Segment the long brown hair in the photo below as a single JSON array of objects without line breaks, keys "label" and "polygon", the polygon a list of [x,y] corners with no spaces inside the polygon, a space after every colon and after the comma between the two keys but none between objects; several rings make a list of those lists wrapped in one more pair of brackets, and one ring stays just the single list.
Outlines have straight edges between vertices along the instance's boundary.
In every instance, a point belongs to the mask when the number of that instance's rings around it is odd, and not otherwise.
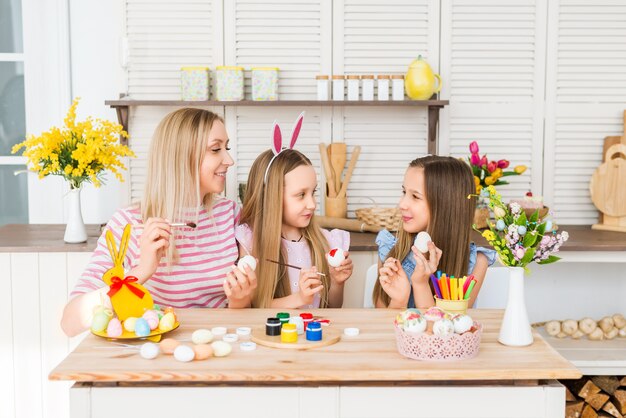
[{"label": "long brown hair", "polygon": [[[214,113],[206,110],[193,108],[183,108],[170,113],[163,118],[155,130],[149,150],[145,189],[141,205],[141,216],[144,221],[151,217],[165,218],[175,222],[189,220],[188,211],[203,205],[210,212],[214,195],[200,196],[200,169],[207,145],[207,139],[215,121],[224,121],[221,117]],[[167,254],[168,264],[177,259],[176,245],[170,245]]]},{"label": "long brown hair", "polygon": [[[475,185],[470,167],[464,162],[453,157],[431,156],[414,159],[409,165],[409,168],[420,168],[424,169],[425,187],[425,197],[428,204],[429,216],[430,221],[427,227],[427,231],[438,248],[442,250],[442,255],[438,265],[438,269],[456,277],[466,276],[469,263],[469,248],[475,205],[475,197],[467,198],[475,193]],[[401,224],[398,233],[396,243],[387,256],[402,260],[410,253],[416,233],[406,232]],[[390,299],[377,280],[374,287],[373,301],[381,300],[388,306]]]},{"label": "long brown hair", "polygon": [[[284,176],[301,165],[312,166],[310,160],[300,152],[292,149],[284,149],[273,161],[268,172],[266,185],[264,181],[264,174],[273,156],[272,150],[268,150],[259,155],[252,166],[249,175],[240,222],[249,226],[253,232],[252,253],[259,261],[256,272],[258,279],[258,286],[252,303],[252,307],[265,308],[269,307],[273,299],[288,296],[291,292],[288,276],[287,267],[269,262],[265,260],[276,260],[282,263],[287,263],[286,251],[282,244],[281,235],[283,212]],[[310,248],[312,262],[325,276],[320,276],[324,287],[321,293],[320,307],[328,307],[327,293],[329,288],[329,269],[324,255],[329,249],[329,244],[323,235],[313,215],[309,224],[303,231],[303,238]]]}]

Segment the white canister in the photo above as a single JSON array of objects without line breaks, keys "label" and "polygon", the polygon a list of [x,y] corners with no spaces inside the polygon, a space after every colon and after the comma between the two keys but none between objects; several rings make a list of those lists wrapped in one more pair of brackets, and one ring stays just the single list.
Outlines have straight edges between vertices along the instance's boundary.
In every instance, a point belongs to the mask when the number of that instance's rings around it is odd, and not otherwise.
[{"label": "white canister", "polygon": [[251,69],[252,77],[252,99],[256,101],[274,101],[278,100],[278,73],[279,69],[275,67],[257,67]]},{"label": "white canister", "polygon": [[328,75],[316,75],[317,87],[317,100],[324,101],[329,101],[329,88],[330,84]]},{"label": "white canister", "polygon": [[367,101],[374,101],[374,75],[361,75],[361,86],[362,100]]},{"label": "white canister", "polygon": [[353,101],[359,101],[359,92],[360,76],[356,75],[347,75],[347,94],[348,100]]},{"label": "white canister", "polygon": [[391,75],[392,91],[392,99],[395,101],[400,101],[404,100],[404,96],[405,92],[404,87],[404,75]]},{"label": "white canister", "polygon": [[181,67],[181,83],[182,101],[205,101],[209,99],[209,78],[210,80],[209,71],[209,67]]},{"label": "white canister", "polygon": [[389,89],[390,75],[377,75],[377,93],[379,101],[389,101]]},{"label": "white canister", "polygon": [[236,101],[243,100],[244,96],[244,80],[243,67],[235,66],[218,66],[216,69],[216,99],[220,101]]},{"label": "white canister", "polygon": [[332,92],[333,90],[332,99],[335,101],[344,101],[345,77],[342,75],[333,75],[332,78]]}]

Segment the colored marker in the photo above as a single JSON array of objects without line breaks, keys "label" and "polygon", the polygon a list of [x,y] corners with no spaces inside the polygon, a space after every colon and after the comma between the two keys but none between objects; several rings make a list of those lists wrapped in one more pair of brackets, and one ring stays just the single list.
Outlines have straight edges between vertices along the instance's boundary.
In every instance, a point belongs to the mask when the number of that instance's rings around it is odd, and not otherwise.
[{"label": "colored marker", "polygon": [[432,274],[431,273],[430,277],[433,287],[438,298],[440,299],[442,298],[442,294],[440,288],[439,290],[439,285],[437,280],[435,276]]},{"label": "colored marker", "polygon": [[468,290],[466,294],[465,293],[465,298],[466,300],[470,298],[471,293],[474,287],[476,282],[475,280],[471,280],[471,282],[468,288]]}]

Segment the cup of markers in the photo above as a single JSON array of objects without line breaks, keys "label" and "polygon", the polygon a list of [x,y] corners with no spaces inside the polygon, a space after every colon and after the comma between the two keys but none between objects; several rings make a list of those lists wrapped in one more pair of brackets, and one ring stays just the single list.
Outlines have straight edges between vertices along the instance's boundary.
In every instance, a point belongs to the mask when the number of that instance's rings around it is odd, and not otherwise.
[{"label": "cup of markers", "polygon": [[448,276],[444,273],[437,271],[436,276],[432,273],[430,277],[436,296],[435,299],[436,306],[451,313],[458,314],[466,314],[468,307],[468,303],[476,283],[473,275],[456,278],[453,276]]}]

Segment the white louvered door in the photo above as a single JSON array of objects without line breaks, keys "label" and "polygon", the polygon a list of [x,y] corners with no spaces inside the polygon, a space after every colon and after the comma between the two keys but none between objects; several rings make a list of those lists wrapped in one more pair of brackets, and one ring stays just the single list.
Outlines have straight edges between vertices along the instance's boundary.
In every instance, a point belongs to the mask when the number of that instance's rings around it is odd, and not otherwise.
[{"label": "white louvered door", "polygon": [[547,75],[544,195],[552,201],[561,224],[592,224],[597,222],[597,211],[590,198],[589,183],[594,170],[601,164],[604,136],[622,135],[623,112],[626,107],[626,2],[617,0],[608,0],[600,2],[589,2],[578,0],[550,1],[548,28],[548,48]]},{"label": "white louvered door", "polygon": [[[333,5],[333,74],[404,74],[410,62],[420,55],[429,62],[434,71],[438,73],[439,15],[439,2],[435,0],[334,0]],[[333,117],[333,141],[347,142],[349,157],[355,145],[362,145],[361,155],[348,189],[348,217],[354,217],[354,210],[366,206],[372,206],[372,198],[378,206],[392,207],[398,204],[403,176],[410,160],[427,153],[427,112],[425,108],[377,107],[335,107]]]},{"label": "white louvered door", "polygon": [[541,195],[544,95],[545,39],[547,6],[542,0],[512,0],[504,2],[495,0],[442,0],[441,74],[445,81],[441,96],[450,99],[450,106],[443,109],[440,133],[440,153],[461,157],[469,156],[468,144],[475,139],[479,143],[481,155],[486,153],[491,160],[508,159],[512,166],[524,164],[529,170],[521,176],[506,177],[510,184],[498,189],[506,200],[521,197],[529,190]]},{"label": "white louvered door", "polygon": [[[250,97],[250,68],[267,66],[279,68],[279,100],[311,100],[316,98],[316,86],[315,75],[331,73],[331,0],[276,2],[270,3],[259,0],[233,0],[224,3],[224,36],[225,64],[243,66],[246,71],[246,97]],[[226,126],[235,148],[231,151],[236,159],[235,174],[227,178],[227,196],[235,200],[238,183],[246,182],[249,170],[254,160],[261,152],[270,148],[271,128],[274,120],[278,121],[282,129],[284,144],[288,145],[294,121],[301,111],[306,111],[303,127],[296,148],[311,159],[319,176],[321,171],[317,144],[325,138],[329,143],[331,120],[329,110],[318,107],[299,108],[291,107],[226,107]]]}]

